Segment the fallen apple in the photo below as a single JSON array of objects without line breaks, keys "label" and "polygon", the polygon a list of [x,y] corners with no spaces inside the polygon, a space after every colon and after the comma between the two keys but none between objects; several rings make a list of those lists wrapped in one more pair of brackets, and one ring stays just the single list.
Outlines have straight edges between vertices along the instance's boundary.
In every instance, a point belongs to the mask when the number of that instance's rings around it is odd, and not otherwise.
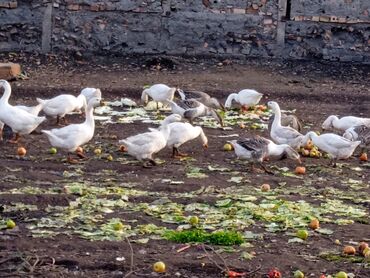
[{"label": "fallen apple", "polygon": [[12,220],[10,219],[6,221],[6,227],[9,229],[13,229],[16,225],[16,223]]},{"label": "fallen apple", "polygon": [[199,222],[199,218],[196,216],[192,216],[189,218],[189,222],[192,226],[196,226]]},{"label": "fallen apple", "polygon": [[113,229],[117,231],[119,231],[123,229],[124,227],[124,225],[120,222],[115,223],[113,225]]},{"label": "fallen apple", "polygon": [[101,155],[102,151],[100,148],[96,148],[94,151],[94,154],[97,155]]},{"label": "fallen apple", "polygon": [[347,278],[348,276],[346,272],[342,271],[341,271],[337,273],[335,277],[338,278]]},{"label": "fallen apple", "polygon": [[301,175],[305,174],[306,172],[306,168],[302,166],[297,166],[295,170],[295,173]]},{"label": "fallen apple", "polygon": [[230,270],[227,272],[229,278],[244,277],[246,276],[246,272],[237,272]]},{"label": "fallen apple", "polygon": [[360,157],[360,160],[363,161],[368,161],[368,158],[367,153],[362,153]]},{"label": "fallen apple", "polygon": [[304,278],[305,276],[303,272],[299,270],[296,270],[294,273],[294,278]]},{"label": "fallen apple", "polygon": [[223,150],[226,151],[232,151],[233,150],[233,146],[229,143],[227,143],[223,146]]},{"label": "fallen apple", "polygon": [[20,156],[25,156],[27,152],[25,148],[23,147],[19,147],[17,150],[17,154]]},{"label": "fallen apple", "polygon": [[313,149],[314,146],[312,141],[310,139],[304,147],[305,149],[309,150]]},{"label": "fallen apple", "polygon": [[106,159],[109,161],[113,161],[113,156],[112,155],[108,155]]},{"label": "fallen apple", "polygon": [[262,184],[261,187],[261,191],[264,192],[268,192],[270,189],[270,185],[268,184]]},{"label": "fallen apple", "polygon": [[49,149],[49,153],[54,155],[55,154],[57,153],[57,149],[54,147],[53,147]]},{"label": "fallen apple", "polygon": [[309,235],[307,230],[299,230],[296,232],[296,236],[301,239],[304,240],[306,240],[307,239]]},{"label": "fallen apple", "polygon": [[314,230],[318,229],[319,227],[319,220],[317,219],[312,219],[309,225],[310,228]]},{"label": "fallen apple", "polygon": [[343,249],[343,253],[347,255],[355,255],[356,251],[354,247],[352,246],[347,245],[347,247],[346,245]]},{"label": "fallen apple", "polygon": [[282,277],[281,273],[278,269],[274,268],[275,269],[270,270],[268,274],[268,278],[280,278]]},{"label": "fallen apple", "polygon": [[365,249],[370,247],[369,246],[366,242],[360,242],[359,246],[358,247],[359,253],[362,254],[363,254]]},{"label": "fallen apple", "polygon": [[369,258],[370,256],[370,248],[368,247],[367,247],[363,250],[362,254],[365,258]]},{"label": "fallen apple", "polygon": [[160,261],[153,264],[153,270],[158,273],[162,273],[166,271],[166,265],[164,264],[165,263]]}]

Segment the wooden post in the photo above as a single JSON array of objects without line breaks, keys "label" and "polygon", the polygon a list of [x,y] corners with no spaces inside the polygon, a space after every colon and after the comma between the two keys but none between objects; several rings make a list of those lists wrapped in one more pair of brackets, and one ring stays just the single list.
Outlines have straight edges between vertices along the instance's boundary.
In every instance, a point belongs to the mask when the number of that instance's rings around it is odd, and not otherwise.
[{"label": "wooden post", "polygon": [[45,9],[42,26],[42,51],[43,53],[47,53],[50,52],[51,48],[51,44],[52,26],[52,10],[53,8],[52,3],[48,3]]},{"label": "wooden post", "polygon": [[277,44],[281,47],[283,47],[285,43],[285,32],[286,24],[285,19],[286,21],[287,5],[287,0],[279,0],[278,5],[279,5],[278,12],[278,18],[277,31],[277,35],[276,40],[277,38]]}]

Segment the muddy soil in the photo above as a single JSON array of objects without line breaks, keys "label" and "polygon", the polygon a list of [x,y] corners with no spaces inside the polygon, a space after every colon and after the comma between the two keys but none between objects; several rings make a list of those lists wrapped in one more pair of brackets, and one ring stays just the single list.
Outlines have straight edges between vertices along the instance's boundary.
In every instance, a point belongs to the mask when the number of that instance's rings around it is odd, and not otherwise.
[{"label": "muddy soil", "polygon": [[[143,168],[138,162],[122,163],[121,158],[130,159],[118,150],[118,139],[142,132],[154,125],[138,121],[126,124],[102,124],[98,120],[94,139],[84,148],[89,158],[77,166],[66,163],[64,151],[60,151],[55,155],[48,154],[49,143],[44,135],[37,133],[25,136],[19,144],[27,149],[27,155],[21,159],[16,154],[17,146],[4,142],[0,142],[0,189],[1,219],[13,219],[17,225],[13,230],[1,229],[0,234],[0,277],[127,277],[184,277],[225,277],[225,268],[248,273],[247,277],[263,277],[273,268],[278,268],[285,277],[292,277],[295,270],[300,269],[309,277],[318,277],[322,274],[334,274],[341,270],[352,273],[357,277],[370,277],[369,265],[340,255],[344,245],[354,245],[362,240],[370,243],[369,164],[359,161],[358,152],[336,170],[330,168],[328,159],[303,158],[308,174],[299,178],[282,175],[279,169],[286,167],[293,171],[297,163],[286,160],[265,163],[276,171],[274,176],[264,173],[252,173],[245,164],[235,159],[234,153],[222,151],[228,137],[218,137],[238,133],[240,138],[257,134],[268,137],[268,130],[240,129],[237,125],[231,130],[204,128],[209,140],[209,149],[203,150],[197,140],[187,143],[181,148],[195,160],[179,160],[171,157],[171,150],[165,149],[155,156],[164,163],[149,169]],[[28,79],[12,81],[12,103],[35,104],[35,97],[47,98],[62,93],[77,94],[84,86],[101,88],[104,99],[110,101],[128,97],[138,101],[144,84],[163,83],[187,89],[203,90],[225,101],[228,94],[244,88],[253,88],[264,94],[262,102],[277,100],[284,110],[294,110],[305,126],[304,133],[310,130],[320,130],[321,123],[329,114],[370,117],[370,68],[361,65],[259,60],[232,60],[141,57],[93,57],[83,60],[60,56],[37,56],[13,53],[0,55],[0,61],[20,62]],[[221,252],[222,260],[209,249],[207,253],[197,244],[181,252],[176,251],[184,245],[161,239],[151,239],[145,244],[123,239],[116,241],[101,240],[91,241],[72,233],[61,233],[49,237],[43,234],[36,237],[28,225],[51,216],[50,208],[68,206],[80,196],[63,190],[67,182],[81,181],[104,189],[112,180],[132,185],[145,194],[127,195],[132,204],[151,203],[165,196],[178,204],[200,203],[215,205],[221,193],[235,186],[254,192],[262,183],[268,183],[279,192],[279,198],[298,203],[302,201],[315,205],[324,201],[316,196],[342,200],[348,207],[355,206],[365,211],[367,215],[344,225],[322,221],[322,227],[332,230],[333,234],[322,234],[311,231],[309,239],[302,243],[287,243],[295,229],[275,233],[266,231],[264,221],[254,218],[254,223],[241,230],[263,235],[250,240],[251,247],[244,249],[235,245],[233,252],[227,252],[219,246],[211,247]],[[164,222],[159,218],[144,212],[121,207],[113,210],[109,217],[117,217],[134,225],[151,224],[176,230],[177,224]],[[235,174],[208,170],[209,165],[228,168],[242,176],[245,182],[234,185],[228,181]],[[186,177],[189,165],[204,169],[208,177],[204,179]],[[162,274],[152,272],[152,264],[157,261],[166,262],[167,272]],[[362,181],[363,187],[355,189],[344,186],[342,182],[350,179]],[[83,169],[78,177],[62,178],[64,172],[71,172]],[[36,205],[35,209],[9,209],[17,204]],[[339,254],[336,259],[325,258],[319,254],[330,251]],[[39,128],[46,129],[55,127],[54,120],[50,119]],[[70,115],[67,120],[76,123],[83,121],[80,115]],[[93,151],[96,146],[102,146],[104,156],[96,156]],[[250,259],[241,259],[243,249],[255,256]],[[38,192],[23,192],[24,187],[37,188]],[[182,180],[184,184],[172,184],[165,180]],[[314,180],[308,188],[303,188],[304,181]],[[106,153],[114,156],[112,161],[105,160]],[[189,198],[184,194],[193,192],[194,196]],[[202,190],[212,186],[212,191]],[[337,192],[342,192],[343,196],[336,196]],[[108,198],[120,198],[114,194]],[[339,190],[333,193],[328,188]],[[345,199],[347,192],[351,197]]]}]

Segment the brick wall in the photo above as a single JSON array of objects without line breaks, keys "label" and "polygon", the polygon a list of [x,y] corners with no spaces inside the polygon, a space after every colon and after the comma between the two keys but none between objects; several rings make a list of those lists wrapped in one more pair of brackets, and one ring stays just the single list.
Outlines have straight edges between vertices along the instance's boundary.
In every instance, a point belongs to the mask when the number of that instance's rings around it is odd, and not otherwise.
[{"label": "brick wall", "polygon": [[313,58],[330,60],[351,61],[370,63],[370,15],[370,2],[358,0],[206,0],[117,0],[105,1],[83,0],[56,0],[52,1],[42,0],[30,1],[0,0],[0,51],[26,50],[33,51],[68,51],[81,55],[88,53],[106,54],[111,53],[122,55],[134,53],[144,54],[203,55],[224,55],[266,57],[287,57],[299,59]]}]

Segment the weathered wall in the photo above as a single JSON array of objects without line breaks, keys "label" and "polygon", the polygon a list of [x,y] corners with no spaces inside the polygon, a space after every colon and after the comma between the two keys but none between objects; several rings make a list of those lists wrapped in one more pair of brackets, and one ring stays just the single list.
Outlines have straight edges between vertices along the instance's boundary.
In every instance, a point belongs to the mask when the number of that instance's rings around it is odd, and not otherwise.
[{"label": "weathered wall", "polygon": [[43,12],[43,8],[39,5],[34,7],[28,4],[31,1],[8,1],[0,0],[0,51],[5,50],[24,50],[26,49],[32,51],[40,49],[41,45],[42,22]]},{"label": "weathered wall", "polygon": [[0,0],[0,51],[9,50],[70,51],[78,54],[93,53],[105,54],[112,53],[124,55],[134,53],[189,55],[231,55],[271,57],[313,58],[370,63],[370,2],[359,0],[216,0],[115,0],[106,1],[86,0],[38,0],[34,1]]}]

